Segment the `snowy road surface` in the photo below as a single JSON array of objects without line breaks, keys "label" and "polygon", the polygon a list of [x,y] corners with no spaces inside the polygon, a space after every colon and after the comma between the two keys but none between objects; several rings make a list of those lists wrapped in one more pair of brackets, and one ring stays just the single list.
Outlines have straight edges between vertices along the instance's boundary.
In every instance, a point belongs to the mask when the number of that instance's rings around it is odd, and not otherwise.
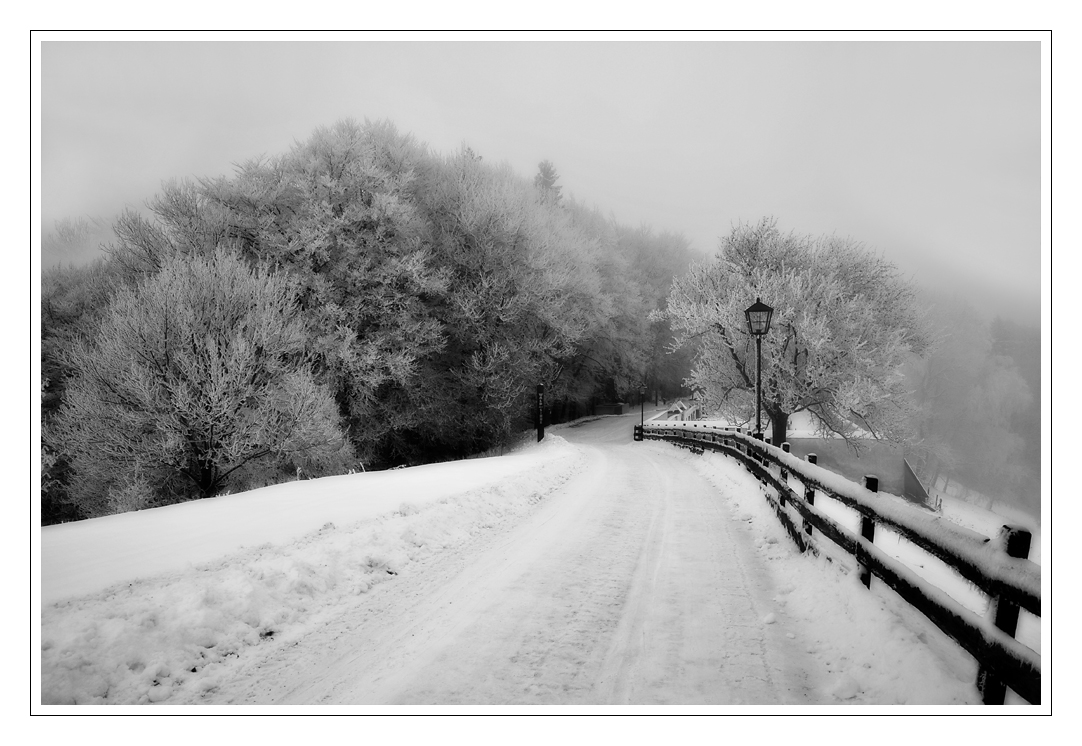
[{"label": "snowy road surface", "polygon": [[738,532],[711,485],[677,460],[622,445],[630,441],[630,421],[615,417],[560,432],[567,440],[589,445],[590,465],[526,521],[450,565],[434,566],[380,589],[386,597],[360,615],[343,619],[258,666],[261,673],[235,688],[223,686],[219,697],[233,701],[292,704],[313,703],[471,704],[540,703],[616,704],[639,703],[806,703],[805,654],[775,625],[763,625],[774,591],[747,537]]},{"label": "snowy road surface", "polygon": [[[841,563],[800,554],[788,540],[753,478],[733,461],[717,455],[696,456],[665,443],[631,443],[633,417],[616,416],[549,430],[551,437],[514,455],[398,472],[302,482],[186,507],[186,521],[164,521],[165,512],[144,511],[71,526],[46,542],[56,587],[44,582],[41,638],[43,704],[475,705],[638,705],[976,704],[975,663],[921,617],[900,607],[881,586],[869,593]],[[186,555],[132,569],[131,555],[148,532],[163,546],[189,546]],[[220,530],[248,506],[268,505],[276,517],[263,534],[246,527],[242,537]],[[86,578],[73,585],[66,577],[82,574],[80,557],[96,554],[112,576],[135,576],[106,588]],[[401,506],[395,511],[364,517],[387,501]]]},{"label": "snowy road surface", "polygon": [[[842,701],[830,693],[829,666],[782,624],[775,624],[778,589],[742,520],[737,521],[712,485],[670,447],[631,443],[629,417],[614,417],[559,431],[564,438],[587,448],[589,465],[523,522],[438,562],[425,563],[409,576],[380,586],[368,604],[262,660],[251,660],[233,682],[225,682],[204,701],[211,703],[310,704],[804,704]],[[843,674],[842,688],[855,682]]]}]

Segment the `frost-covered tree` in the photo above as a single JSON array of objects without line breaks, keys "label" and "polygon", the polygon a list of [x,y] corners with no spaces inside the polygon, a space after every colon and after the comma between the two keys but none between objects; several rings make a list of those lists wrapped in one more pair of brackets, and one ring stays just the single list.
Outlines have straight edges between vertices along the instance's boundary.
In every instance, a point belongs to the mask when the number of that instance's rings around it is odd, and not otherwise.
[{"label": "frost-covered tree", "polygon": [[69,382],[53,430],[74,470],[68,494],[90,517],[141,504],[133,495],[140,493],[144,503],[215,495],[252,469],[302,470],[310,474],[345,471],[350,457],[331,394],[313,379],[304,350],[304,329],[295,300],[295,287],[283,274],[249,267],[233,254],[221,251],[205,256],[173,258],[133,288],[120,290],[104,315],[95,338],[77,342],[67,354],[67,362],[76,373]]},{"label": "frost-covered tree", "polygon": [[42,272],[41,284],[41,366],[42,384],[41,408],[43,471],[41,499],[41,513],[43,525],[80,519],[79,511],[66,498],[70,464],[63,455],[63,449],[52,435],[52,421],[58,413],[68,381],[75,372],[65,361],[69,350],[76,341],[93,336],[120,279],[119,275],[103,256],[88,265],[63,267],[55,266]]},{"label": "frost-covered tree", "polygon": [[277,266],[297,283],[300,303],[309,329],[307,343],[322,376],[332,385],[339,408],[350,424],[351,436],[364,461],[386,461],[388,445],[400,432],[425,427],[422,403],[436,397],[418,377],[425,360],[443,345],[441,324],[433,310],[445,292],[446,273],[434,265],[414,191],[428,160],[425,149],[387,123],[358,123],[348,120],[318,130],[283,156],[245,164],[234,178],[204,183],[204,192],[227,216],[231,240],[253,261]]},{"label": "frost-covered tree", "polygon": [[162,185],[162,191],[148,202],[149,216],[132,209],[125,210],[115,222],[113,228],[116,240],[104,249],[110,258],[111,269],[129,286],[157,272],[166,263],[178,256],[209,255],[228,242],[228,224],[222,210],[204,195],[200,184],[189,180],[170,180]]},{"label": "frost-covered tree", "polygon": [[[560,416],[572,416],[603,396],[625,396],[642,382],[682,377],[659,351],[669,338],[668,325],[647,320],[687,256],[683,238],[621,228],[610,219],[561,197],[556,168],[544,161],[533,179],[489,163],[468,148],[449,156],[436,155],[388,122],[346,122],[320,128],[288,152],[243,164],[232,177],[167,182],[145,212],[127,211],[112,225],[116,237],[98,273],[57,273],[48,279],[43,306],[44,417],[51,421],[61,402],[76,403],[76,392],[63,401],[69,381],[79,380],[79,396],[101,395],[98,356],[118,332],[114,309],[98,340],[98,328],[114,294],[146,293],[166,267],[209,261],[225,248],[250,269],[288,280],[296,295],[291,317],[302,333],[289,359],[306,360],[302,373],[330,390],[336,410],[325,421],[342,422],[353,449],[366,465],[376,468],[460,457],[493,447],[529,425],[534,385],[545,382],[551,403],[560,403]],[[146,465],[141,458],[125,480],[95,494],[113,493],[113,506],[135,505],[147,490],[179,493],[200,480]],[[80,491],[86,480],[71,480],[71,448],[60,436],[82,438],[70,417],[66,435],[49,426],[56,456],[47,485],[61,503],[67,484]],[[93,473],[92,458],[82,458],[83,473]]]},{"label": "frost-covered tree", "polygon": [[901,368],[910,354],[922,352],[928,342],[913,290],[893,264],[850,241],[832,237],[816,239],[779,232],[775,221],[767,218],[756,225],[739,225],[725,238],[715,259],[696,266],[674,284],[666,312],[681,345],[695,339],[699,346],[688,383],[709,407],[743,423],[755,420],[756,347],[743,313],[758,297],[775,309],[771,329],[763,343],[762,397],[764,413],[770,418],[774,443],[784,441],[790,415],[810,411],[822,430],[850,439],[868,437],[899,441],[907,437],[909,400]]},{"label": "frost-covered tree", "polygon": [[565,395],[570,370],[589,330],[611,315],[609,299],[601,290],[597,268],[598,243],[576,224],[573,215],[542,200],[530,184],[505,166],[493,167],[462,153],[442,161],[425,198],[433,228],[433,245],[439,264],[450,272],[445,304],[439,308],[448,344],[433,360],[432,375],[443,377],[445,393],[472,415],[454,426],[460,439],[474,448],[489,447],[528,422],[530,395],[537,383],[545,383],[553,400]]},{"label": "frost-covered tree", "polygon": [[547,159],[539,163],[538,172],[535,176],[534,180],[534,184],[545,202],[553,204],[559,204],[561,197],[562,186],[556,185],[559,178],[554,165]]},{"label": "frost-covered tree", "polygon": [[634,331],[629,337],[627,346],[637,348],[643,361],[644,368],[636,381],[632,382],[632,389],[644,381],[655,397],[676,395],[682,387],[683,380],[690,370],[690,345],[673,352],[669,351],[673,336],[668,320],[655,311],[664,308],[674,277],[685,274],[694,260],[684,236],[670,232],[655,233],[649,227],[641,226],[637,229],[617,228],[617,249],[627,262],[627,276],[634,281],[641,295],[641,310],[634,314]]}]

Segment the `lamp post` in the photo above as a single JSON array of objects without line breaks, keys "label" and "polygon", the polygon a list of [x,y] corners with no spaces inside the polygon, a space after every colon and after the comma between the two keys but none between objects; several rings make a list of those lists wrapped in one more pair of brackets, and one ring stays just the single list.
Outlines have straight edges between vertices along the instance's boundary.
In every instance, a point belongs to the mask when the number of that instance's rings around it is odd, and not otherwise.
[{"label": "lamp post", "polygon": [[641,413],[641,417],[640,426],[644,426],[644,401],[647,388],[645,384],[641,384],[639,388],[640,397]]},{"label": "lamp post", "polygon": [[772,314],[774,309],[761,302],[758,296],[755,303],[745,310],[749,332],[755,337],[757,350],[756,391],[756,431],[754,435],[755,439],[763,439],[761,428],[761,344],[762,338],[769,330]]}]

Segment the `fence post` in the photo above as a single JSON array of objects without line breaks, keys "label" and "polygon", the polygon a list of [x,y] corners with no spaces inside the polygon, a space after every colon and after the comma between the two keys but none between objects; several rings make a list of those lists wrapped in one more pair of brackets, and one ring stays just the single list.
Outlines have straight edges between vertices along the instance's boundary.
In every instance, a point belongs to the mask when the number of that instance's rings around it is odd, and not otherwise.
[{"label": "fence post", "polygon": [[[875,524],[873,519],[868,516],[861,514],[861,536],[870,543],[874,542]],[[872,492],[878,492],[878,478],[873,475],[865,475],[864,480],[864,484],[865,488]],[[870,588],[871,574],[870,568],[858,564],[859,568],[861,582],[865,585],[866,588]]]},{"label": "fence post", "polygon": [[[805,492],[804,496],[805,502],[809,505],[814,505],[815,493],[813,488],[805,484]],[[811,523],[806,519],[804,519],[804,531],[806,535],[811,536],[813,531]],[[810,453],[805,456],[808,463],[813,464],[817,464],[817,454]]]},{"label": "fence post", "polygon": [[[780,478],[783,483],[787,485],[788,483],[788,470],[783,466],[779,464],[780,474]],[[791,453],[791,448],[790,443],[786,441],[781,444],[782,451],[785,453]]]},{"label": "fence post", "polygon": [[[809,505],[814,505],[815,495],[814,489],[810,485],[805,485],[805,492],[804,496],[805,502]],[[813,530],[812,525],[806,517],[804,520],[804,531],[810,538]]]},{"label": "fence post", "polygon": [[[989,600],[987,616],[992,618],[996,627],[1013,637],[1016,633],[1019,614],[1019,608],[1014,604],[993,595]],[[997,538],[1002,549],[1011,557],[1028,559],[1032,536],[1027,530],[1012,526],[1003,525]],[[987,705],[1002,705],[1005,700],[1006,686],[982,666],[978,670],[977,686],[982,695],[982,702]]]}]

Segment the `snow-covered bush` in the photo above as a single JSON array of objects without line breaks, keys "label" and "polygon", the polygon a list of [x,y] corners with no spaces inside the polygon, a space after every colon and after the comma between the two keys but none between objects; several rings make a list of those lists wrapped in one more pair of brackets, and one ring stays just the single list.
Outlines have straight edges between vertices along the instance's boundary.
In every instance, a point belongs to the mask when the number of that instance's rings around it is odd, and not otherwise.
[{"label": "snow-covered bush", "polygon": [[110,512],[117,514],[145,509],[151,506],[153,501],[153,490],[143,477],[137,474],[129,481],[109,488],[108,501]]},{"label": "snow-covered bush", "polygon": [[67,360],[76,373],[64,393],[64,404],[55,425],[58,440],[64,443],[76,475],[69,492],[86,515],[103,515],[140,502],[133,484],[153,485],[156,502],[215,495],[251,464],[302,462],[315,474],[344,472],[352,456],[340,428],[336,405],[329,392],[315,381],[304,353],[304,327],[295,302],[295,287],[284,276],[262,269],[251,269],[232,253],[217,251],[209,256],[177,257],[166,262],[160,271],[131,288],[118,292],[93,340],[76,343]]}]

